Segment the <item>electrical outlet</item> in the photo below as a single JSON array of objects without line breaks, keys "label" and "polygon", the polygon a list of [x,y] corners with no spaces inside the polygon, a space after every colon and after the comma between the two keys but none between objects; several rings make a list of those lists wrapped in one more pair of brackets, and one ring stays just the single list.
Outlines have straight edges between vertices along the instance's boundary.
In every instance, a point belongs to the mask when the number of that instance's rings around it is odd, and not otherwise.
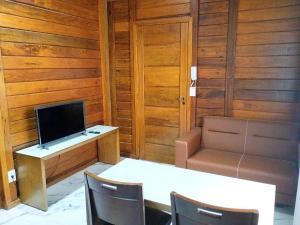
[{"label": "electrical outlet", "polygon": [[16,174],[15,170],[12,170],[8,171],[8,177],[9,183],[15,182],[16,180]]}]

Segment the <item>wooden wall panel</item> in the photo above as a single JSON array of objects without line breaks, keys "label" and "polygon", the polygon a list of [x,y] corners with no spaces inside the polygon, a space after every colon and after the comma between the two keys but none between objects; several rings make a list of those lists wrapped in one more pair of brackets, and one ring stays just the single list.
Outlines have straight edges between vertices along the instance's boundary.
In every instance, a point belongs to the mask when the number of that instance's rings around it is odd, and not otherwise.
[{"label": "wooden wall panel", "polygon": [[[48,4],[44,6],[41,2],[27,1],[19,1],[26,4],[13,3],[1,0],[4,6],[0,9],[3,19],[0,28],[3,34],[1,37],[1,45],[3,58],[4,72],[6,83],[8,103],[10,111],[17,110],[24,107],[67,100],[80,99],[99,96],[98,102],[94,102],[95,106],[100,104],[101,89],[101,85],[99,65],[98,23],[96,13],[96,9],[80,7],[85,4],[76,5],[70,2],[60,4],[59,1],[52,1]],[[98,111],[92,113],[101,115],[94,121],[90,121],[91,124],[102,121],[101,112],[101,106]],[[13,19],[9,13],[19,16],[22,23],[17,22],[14,26],[15,16]],[[58,26],[57,17],[66,18],[60,21]],[[71,33],[61,33],[59,26],[63,26],[62,31]],[[95,25],[91,27],[83,26],[90,23]],[[22,140],[12,143],[25,144]],[[71,32],[78,29],[78,35]],[[26,22],[29,16],[32,21]],[[69,22],[78,19],[79,22]],[[10,36],[16,37],[10,40]],[[18,120],[24,120],[24,118],[18,118]],[[28,111],[27,114],[33,114]],[[89,33],[92,35],[84,35]],[[13,117],[11,122],[14,122]]]},{"label": "wooden wall panel", "polygon": [[[81,0],[77,1],[43,0],[39,1],[29,0],[18,0],[14,1],[0,0],[0,46],[2,53],[3,70],[8,110],[9,132],[9,138],[13,151],[37,143],[37,136],[34,106],[81,99],[86,101],[86,120],[88,126],[103,123],[102,89],[100,61],[99,38],[98,0]],[[51,174],[51,181],[62,173],[71,172],[78,166],[96,159],[95,145],[79,149],[71,161],[67,161],[60,165],[55,174]],[[50,168],[55,167],[55,162],[50,162],[46,165]],[[16,193],[12,193],[11,200],[17,199]],[[13,165],[8,165],[8,170],[13,169]],[[89,148],[88,154],[84,151]]]},{"label": "wooden wall panel", "polygon": [[300,1],[294,0],[270,1],[254,1],[240,0],[237,33],[236,68],[234,87],[233,115],[237,117],[269,120],[300,121],[299,107],[300,95],[299,69],[300,65],[300,37],[299,32],[300,24],[299,20],[300,14]]},{"label": "wooden wall panel", "polygon": [[[207,115],[224,115],[223,109],[227,108],[227,114],[236,117],[252,119],[293,121],[300,122],[299,110],[300,94],[299,74],[300,56],[300,37],[299,33],[300,21],[300,0],[284,0],[278,1],[270,0],[262,1],[256,0],[252,1],[242,0],[236,1],[238,10],[236,33],[232,33],[227,24],[230,20],[228,13],[235,5],[229,5],[233,0],[226,1],[200,0],[198,43],[198,85],[197,108],[198,125],[201,125],[201,117]],[[226,57],[233,57],[234,70],[229,74],[233,79],[225,87],[223,80],[230,64],[226,63]],[[224,93],[233,91],[230,101],[224,103]],[[231,38],[236,38],[236,49],[228,49]]]},{"label": "wooden wall panel", "polygon": [[159,0],[161,1],[153,0],[136,0],[136,19],[147,19],[151,18],[170,17],[186,15],[189,15],[191,11],[191,0]]},{"label": "wooden wall panel", "polygon": [[[134,116],[133,111],[134,107],[132,103],[133,93],[132,89],[133,59],[131,31],[130,28],[135,21],[146,19],[153,19],[165,17],[185,16],[191,14],[191,0],[164,0],[160,1],[152,0],[119,0],[110,2],[110,52],[111,56],[110,63],[112,67],[111,73],[112,97],[112,108],[113,124],[120,127],[121,152],[134,156],[138,154],[134,148],[134,133],[132,116]],[[157,57],[152,57],[153,61],[148,60],[151,64],[153,66],[160,62],[160,58],[156,58],[161,54],[165,54],[163,46],[156,50],[152,50]],[[160,33],[155,33],[149,32],[152,38],[148,39],[153,41],[158,40],[167,42],[170,42],[169,38],[173,39],[172,30],[170,30],[170,34],[166,40],[160,40]],[[174,60],[173,64],[177,64],[179,59],[176,55],[169,55]],[[210,32],[213,32],[214,27],[212,27]],[[156,44],[154,43],[146,43],[149,44]]]},{"label": "wooden wall panel", "polygon": [[[0,208],[3,208],[4,206],[4,192],[3,185],[2,176],[0,179]],[[0,174],[2,174],[2,170],[0,165]]]},{"label": "wooden wall panel", "polygon": [[[196,122],[197,126],[201,126],[203,116],[212,115],[222,116],[227,115],[252,119],[299,121],[299,96],[300,62],[299,58],[300,52],[300,33],[299,29],[300,21],[300,0],[267,0],[263,1],[257,0],[250,1],[244,0],[199,0],[197,58],[198,69]],[[134,137],[132,131],[132,92],[131,73],[132,53],[130,35],[130,29],[133,23],[140,20],[191,15],[191,0],[164,0],[160,1],[152,0],[117,0],[112,3],[112,16],[111,32],[113,39],[113,60],[114,68],[112,82],[115,87],[114,99],[115,103],[113,112],[116,116],[115,124],[121,125],[123,152],[130,152]],[[147,61],[154,67],[160,60],[158,55],[165,52],[163,47],[153,51],[153,57]],[[149,44],[156,40],[160,34],[149,32],[150,40]],[[150,91],[147,95],[149,101],[157,101]],[[171,34],[164,40],[158,40],[167,42],[177,37]],[[170,56],[171,64],[176,62],[176,55]],[[159,152],[150,155],[154,159]],[[168,76],[175,76],[175,71]],[[164,80],[160,80],[163,87]],[[234,13],[238,15],[233,17]]]},{"label": "wooden wall panel", "polygon": [[111,2],[110,7],[110,42],[111,64],[111,76],[112,110],[112,116],[113,124],[120,127],[120,149],[123,154],[132,155],[136,155],[133,143],[132,109],[133,106],[132,101],[131,78],[132,77],[130,45],[130,36],[129,21],[130,19],[129,0],[119,0]]},{"label": "wooden wall panel", "polygon": [[197,110],[196,114],[197,116],[196,125],[201,127],[202,123],[203,117],[209,115],[224,116],[225,104],[225,80],[227,53],[228,18],[229,4],[228,0],[218,1],[209,0],[205,1],[200,1],[199,8],[198,44],[198,65],[197,98]]}]

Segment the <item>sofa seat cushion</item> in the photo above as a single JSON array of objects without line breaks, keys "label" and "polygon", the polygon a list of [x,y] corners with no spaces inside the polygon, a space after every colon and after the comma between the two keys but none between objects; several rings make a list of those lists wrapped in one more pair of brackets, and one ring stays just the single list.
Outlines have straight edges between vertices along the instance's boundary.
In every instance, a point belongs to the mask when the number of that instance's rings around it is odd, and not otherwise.
[{"label": "sofa seat cushion", "polygon": [[198,170],[204,172],[213,173],[221,175],[236,177],[237,175],[237,169],[239,161],[242,156],[242,154],[232,152],[215,150],[211,149],[201,149],[191,156],[187,161],[187,168],[190,169]]},{"label": "sofa seat cushion", "polygon": [[272,184],[276,185],[276,191],[280,193],[284,193],[294,195],[296,194],[297,186],[298,171],[298,167],[296,163],[291,161],[275,159],[265,157],[257,156],[245,155],[241,161],[238,172],[238,176],[239,178],[252,180],[260,182]]}]

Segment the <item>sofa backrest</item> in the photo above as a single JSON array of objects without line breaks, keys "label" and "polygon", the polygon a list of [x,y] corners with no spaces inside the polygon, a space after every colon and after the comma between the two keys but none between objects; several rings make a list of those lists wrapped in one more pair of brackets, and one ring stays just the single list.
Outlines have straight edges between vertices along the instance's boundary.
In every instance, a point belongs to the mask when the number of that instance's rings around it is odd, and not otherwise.
[{"label": "sofa backrest", "polygon": [[206,148],[220,150],[242,153],[244,152],[245,134],[247,121],[243,120],[237,120],[232,118],[218,117],[204,117],[203,131],[201,145],[202,148]]},{"label": "sofa backrest", "polygon": [[284,123],[269,122],[253,121],[249,121],[248,126],[246,142],[246,148],[245,153],[248,154],[268,157],[281,159],[294,161],[298,161],[298,152],[297,147],[299,138],[299,134],[300,130],[296,125]]},{"label": "sofa backrest", "polygon": [[300,133],[300,126],[292,123],[285,123],[261,121],[257,121],[224,117],[204,117],[203,131],[201,145],[202,148],[206,148],[234,152],[280,159],[294,161],[298,161],[298,150],[297,146],[299,141]]}]

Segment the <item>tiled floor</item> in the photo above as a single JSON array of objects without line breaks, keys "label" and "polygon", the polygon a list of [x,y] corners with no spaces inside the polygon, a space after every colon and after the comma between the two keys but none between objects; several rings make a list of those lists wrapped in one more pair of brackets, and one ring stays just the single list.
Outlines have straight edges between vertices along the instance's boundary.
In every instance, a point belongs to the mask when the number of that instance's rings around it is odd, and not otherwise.
[{"label": "tiled floor", "polygon": [[290,207],[280,208],[281,207],[276,207],[275,212],[275,216],[274,225],[293,225],[293,217],[294,209]]},{"label": "tiled floor", "polygon": [[[22,204],[8,211],[4,210],[0,210],[0,225],[86,225],[85,204],[83,182],[83,171],[80,171],[72,176],[54,185],[48,189],[49,201],[50,206],[47,212],[40,211]],[[276,206],[274,225],[293,225],[293,209],[287,207],[281,208]],[[109,168],[110,165],[98,163],[86,169],[89,171],[98,174]]]}]

